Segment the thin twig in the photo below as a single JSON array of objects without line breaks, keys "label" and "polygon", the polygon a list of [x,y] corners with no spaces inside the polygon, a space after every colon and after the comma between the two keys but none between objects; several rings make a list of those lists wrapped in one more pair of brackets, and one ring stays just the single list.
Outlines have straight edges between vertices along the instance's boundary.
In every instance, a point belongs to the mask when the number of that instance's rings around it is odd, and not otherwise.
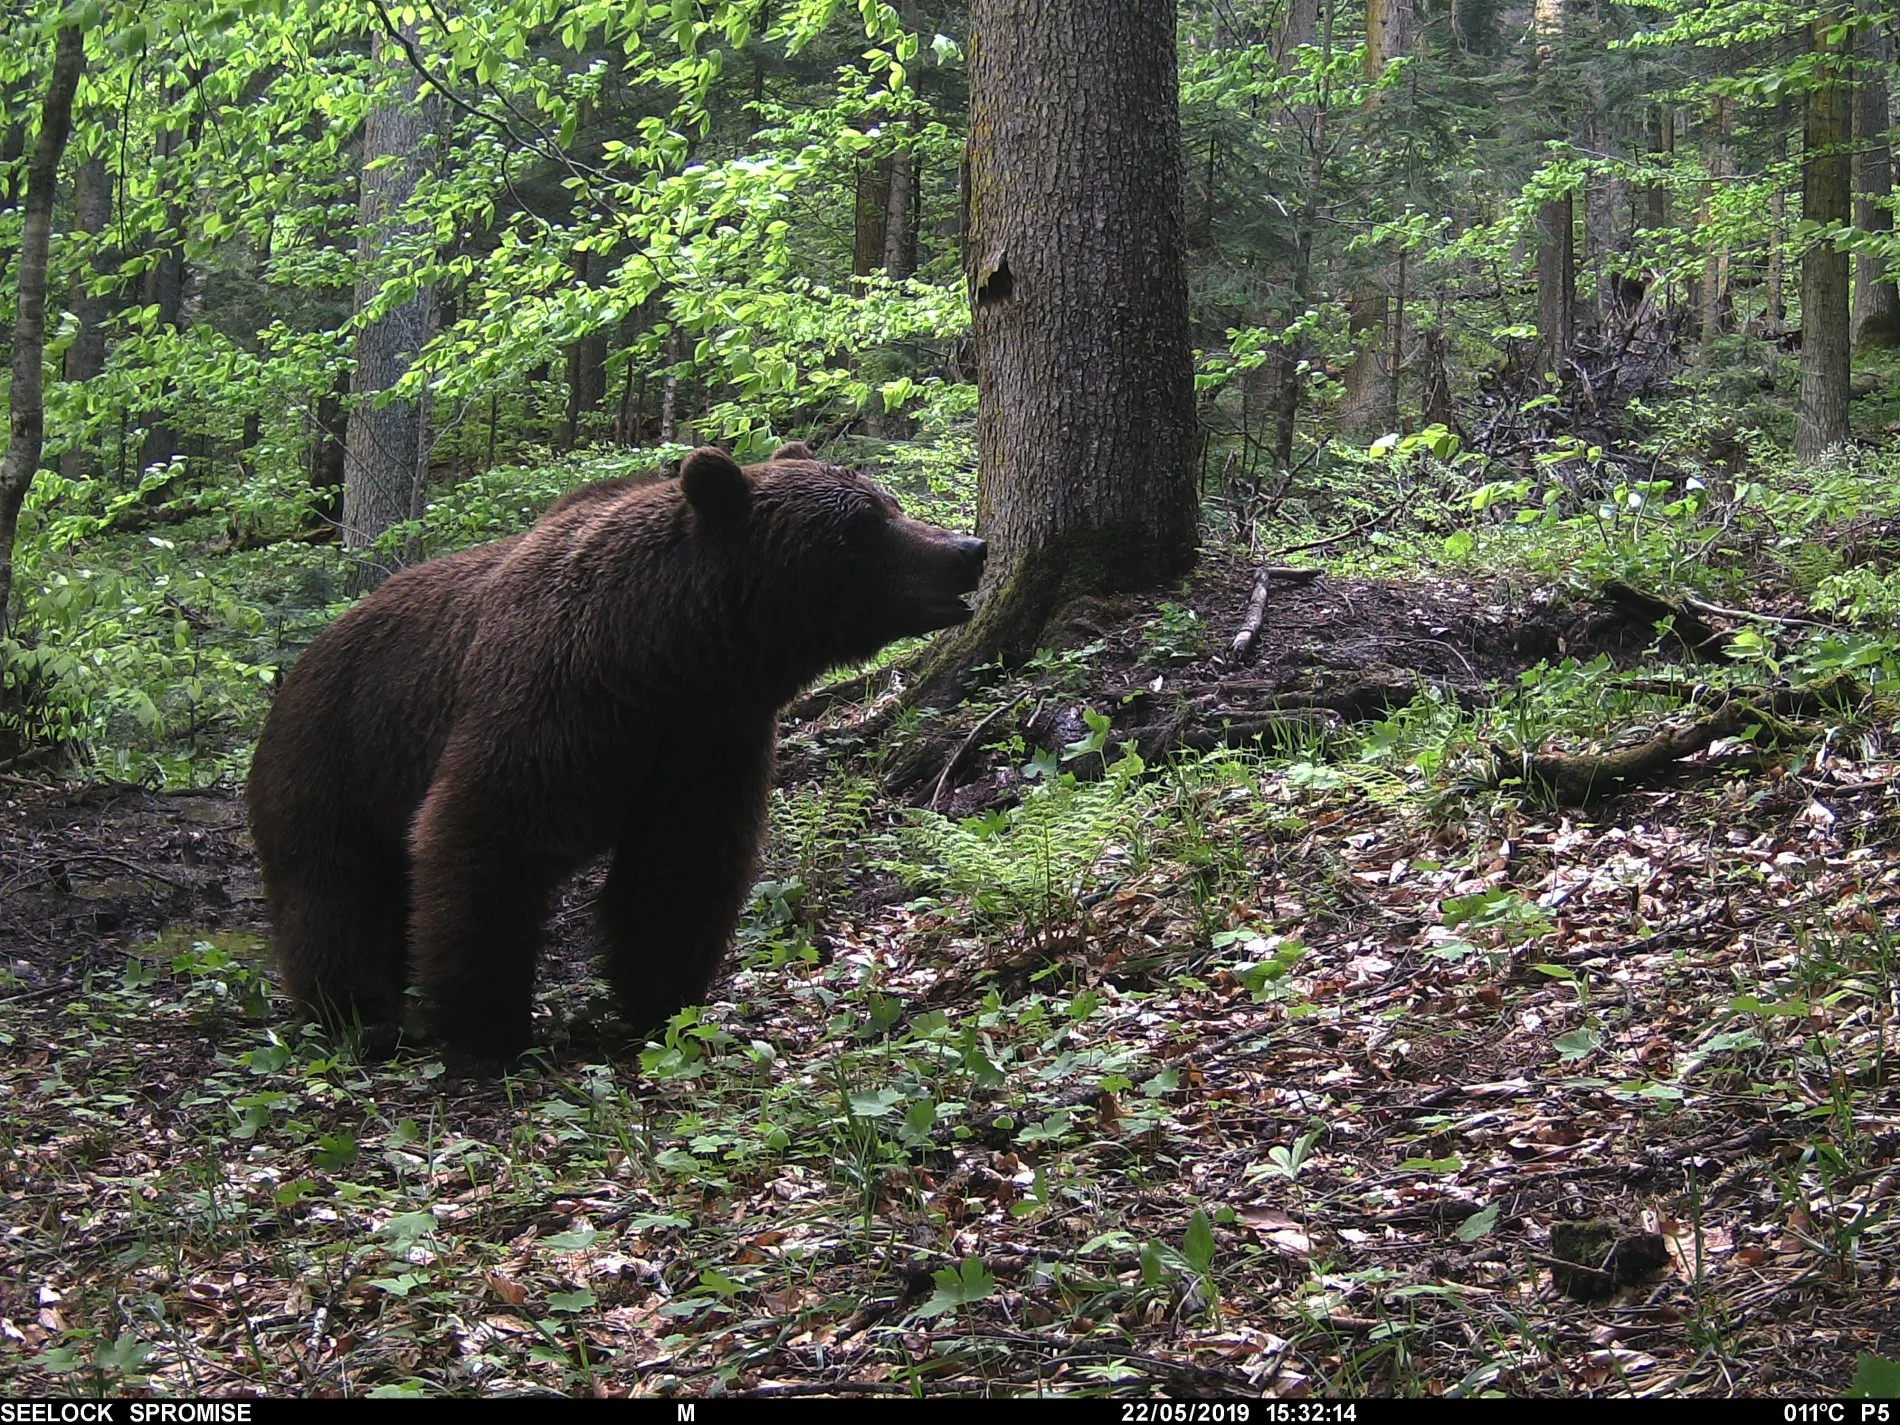
[{"label": "thin twig", "polygon": [[937,810],[947,782],[954,770],[969,752],[982,733],[999,717],[1005,713],[1013,710],[1028,696],[1025,692],[1006,705],[1000,705],[981,720],[962,741],[946,763],[935,785],[928,807],[933,811]]}]

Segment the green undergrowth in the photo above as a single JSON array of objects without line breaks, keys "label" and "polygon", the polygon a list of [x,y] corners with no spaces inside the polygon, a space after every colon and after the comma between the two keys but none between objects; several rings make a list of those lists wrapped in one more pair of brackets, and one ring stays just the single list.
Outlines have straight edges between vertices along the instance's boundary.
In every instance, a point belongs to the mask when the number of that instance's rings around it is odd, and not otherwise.
[{"label": "green undergrowth", "polygon": [[[424,1053],[375,1067],[280,1018],[251,937],[174,931],[88,981],[48,1019],[10,999],[0,1009],[11,1087],[0,1115],[9,1183],[36,1205],[14,1265],[53,1292],[58,1308],[8,1373],[36,1391],[199,1393],[236,1387],[394,1395],[508,1391],[703,1393],[824,1371],[813,1332],[894,1393],[988,1390],[1110,1395],[1178,1388],[1268,1328],[1313,1394],[1559,1389],[1551,1306],[1502,1279],[1463,1280],[1405,1257],[1370,1261],[1335,1230],[1390,1207],[1394,1181],[1450,1208],[1438,1253],[1521,1245],[1528,1225],[1478,1167],[1493,1111],[1407,1109],[1376,1132],[1343,1066],[1331,1088],[1312,1069],[1286,1098],[1245,1075],[1290,1051],[1350,1063],[1382,1034],[1485,1053],[1488,993],[1536,1014],[1518,1069],[1584,1118],[1624,1114],[1646,1134],[1686,1132],[1710,1113],[1773,1116],[1792,1136],[1770,1185],[1799,1212],[1820,1267],[1853,1292],[1891,1241],[1888,1210],[1866,1196],[1879,1171],[1876,1104],[1893,1078],[1887,1035],[1900,953],[1847,890],[1780,921],[1779,952],[1716,970],[1665,950],[1650,991],[1693,1009],[1674,1061],[1658,1059],[1615,966],[1567,951],[1580,911],[1495,875],[1497,845],[1553,832],[1520,795],[1461,779],[1495,737],[1549,738],[1647,708],[1602,668],[1547,669],[1475,713],[1429,695],[1342,738],[1144,763],[1113,748],[1100,713],[1076,745],[1029,759],[1018,805],[964,820],[888,807],[865,777],[830,777],[777,794],[770,857],[717,1003],[683,1012],[632,1058],[608,1064],[566,1048],[564,1026],[543,1016],[540,1037],[557,1046],[493,1092],[470,1092]],[[1371,885],[1407,886],[1399,929],[1436,992],[1356,1004],[1339,977],[1354,955],[1403,953],[1357,929]],[[1709,895],[1749,904],[1774,866],[1743,860],[1708,870]],[[1692,1298],[1715,1350],[1740,1351],[1714,1278]],[[1626,856],[1603,863],[1605,906],[1622,906]],[[1641,936],[1648,912],[1620,911],[1614,933]]]}]

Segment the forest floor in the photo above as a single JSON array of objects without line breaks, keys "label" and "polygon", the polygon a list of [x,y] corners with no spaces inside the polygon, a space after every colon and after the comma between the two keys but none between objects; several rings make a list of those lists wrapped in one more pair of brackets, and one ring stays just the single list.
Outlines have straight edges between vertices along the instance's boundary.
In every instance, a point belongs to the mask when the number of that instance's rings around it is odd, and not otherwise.
[{"label": "forest floor", "polygon": [[[1727,738],[1683,760],[1673,776],[1570,810],[1454,772],[1458,757],[1496,737],[1527,667],[1607,651],[1598,681],[1698,678],[1651,652],[1652,631],[1506,583],[1325,578],[1275,590],[1258,661],[1242,670],[1213,657],[1241,618],[1252,570],[1216,558],[1177,603],[1092,609],[1071,632],[1082,647],[939,729],[899,728],[890,745],[850,748],[847,709],[792,734],[769,871],[717,1000],[651,1046],[618,1045],[587,968],[586,876],[562,902],[543,971],[542,1063],[500,1085],[452,1081],[426,1053],[367,1067],[286,1023],[267,986],[262,905],[238,795],[0,781],[0,1192],[0,1379],[11,1393],[573,1393],[1305,1395],[1535,1393],[1836,1395],[1900,1330],[1894,1207],[1900,1165],[1895,753],[1879,726],[1844,725],[1779,756]],[[1128,728],[1216,726],[1293,703],[1325,713],[1255,746],[1103,767]],[[1682,712],[1623,690],[1616,706],[1641,728]],[[1595,685],[1544,691],[1588,704]]]}]

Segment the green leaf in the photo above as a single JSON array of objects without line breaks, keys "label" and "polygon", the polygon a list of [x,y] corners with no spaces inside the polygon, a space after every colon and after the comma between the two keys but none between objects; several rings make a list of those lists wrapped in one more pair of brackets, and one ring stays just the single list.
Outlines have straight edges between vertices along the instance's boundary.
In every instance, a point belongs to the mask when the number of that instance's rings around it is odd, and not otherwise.
[{"label": "green leaf", "polygon": [[1192,1217],[1183,1240],[1182,1255],[1192,1268],[1204,1275],[1211,1272],[1215,1248],[1215,1241],[1209,1220],[1204,1210],[1197,1208]]},{"label": "green leaf", "polygon": [[1558,1037],[1554,1042],[1561,1059],[1568,1061],[1579,1060],[1594,1052],[1601,1045],[1601,1036],[1596,1030],[1580,1029]]},{"label": "green leaf", "polygon": [[1456,1230],[1455,1235],[1460,1241],[1469,1243],[1489,1234],[1495,1225],[1499,1214],[1499,1204],[1494,1202],[1464,1220]]},{"label": "green leaf", "polygon": [[1870,1353],[1862,1353],[1857,1359],[1855,1372],[1846,1394],[1847,1398],[1866,1399],[1900,1399],[1900,1362]]},{"label": "green leaf", "polygon": [[865,1118],[879,1118],[888,1114],[906,1097],[902,1091],[892,1088],[887,1088],[865,1093],[854,1093],[849,1095],[850,1110],[853,1116]]},{"label": "green leaf", "polygon": [[917,1311],[917,1315],[925,1317],[939,1316],[963,1306],[984,1300],[994,1293],[995,1279],[979,1258],[973,1256],[965,1259],[959,1268],[945,1268],[932,1273],[936,1288],[932,1295]]},{"label": "green leaf", "polygon": [[400,1214],[391,1218],[377,1229],[376,1235],[387,1240],[391,1251],[400,1255],[405,1253],[423,1237],[433,1232],[437,1225],[434,1215],[426,1210]]}]

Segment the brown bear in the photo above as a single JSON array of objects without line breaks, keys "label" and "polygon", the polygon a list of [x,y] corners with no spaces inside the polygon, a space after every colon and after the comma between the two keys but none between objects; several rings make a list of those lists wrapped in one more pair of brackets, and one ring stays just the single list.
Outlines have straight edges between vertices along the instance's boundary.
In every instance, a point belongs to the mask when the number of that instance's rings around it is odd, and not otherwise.
[{"label": "brown bear", "polygon": [[267,718],[246,793],[285,985],[300,1005],[332,1024],[360,1023],[370,1049],[393,1046],[413,982],[452,1058],[489,1069],[530,1047],[531,998],[542,925],[558,883],[591,856],[613,853],[599,902],[607,975],[633,1028],[651,1029],[708,989],[749,893],[772,779],[776,712],[824,669],[864,659],[894,640],[964,623],[985,562],[985,543],[913,520],[875,483],[793,444],[745,470],[715,447],[695,450],[674,482],[610,481],[569,494],[524,535],[422,564],[395,576],[318,638],[294,664]]}]

